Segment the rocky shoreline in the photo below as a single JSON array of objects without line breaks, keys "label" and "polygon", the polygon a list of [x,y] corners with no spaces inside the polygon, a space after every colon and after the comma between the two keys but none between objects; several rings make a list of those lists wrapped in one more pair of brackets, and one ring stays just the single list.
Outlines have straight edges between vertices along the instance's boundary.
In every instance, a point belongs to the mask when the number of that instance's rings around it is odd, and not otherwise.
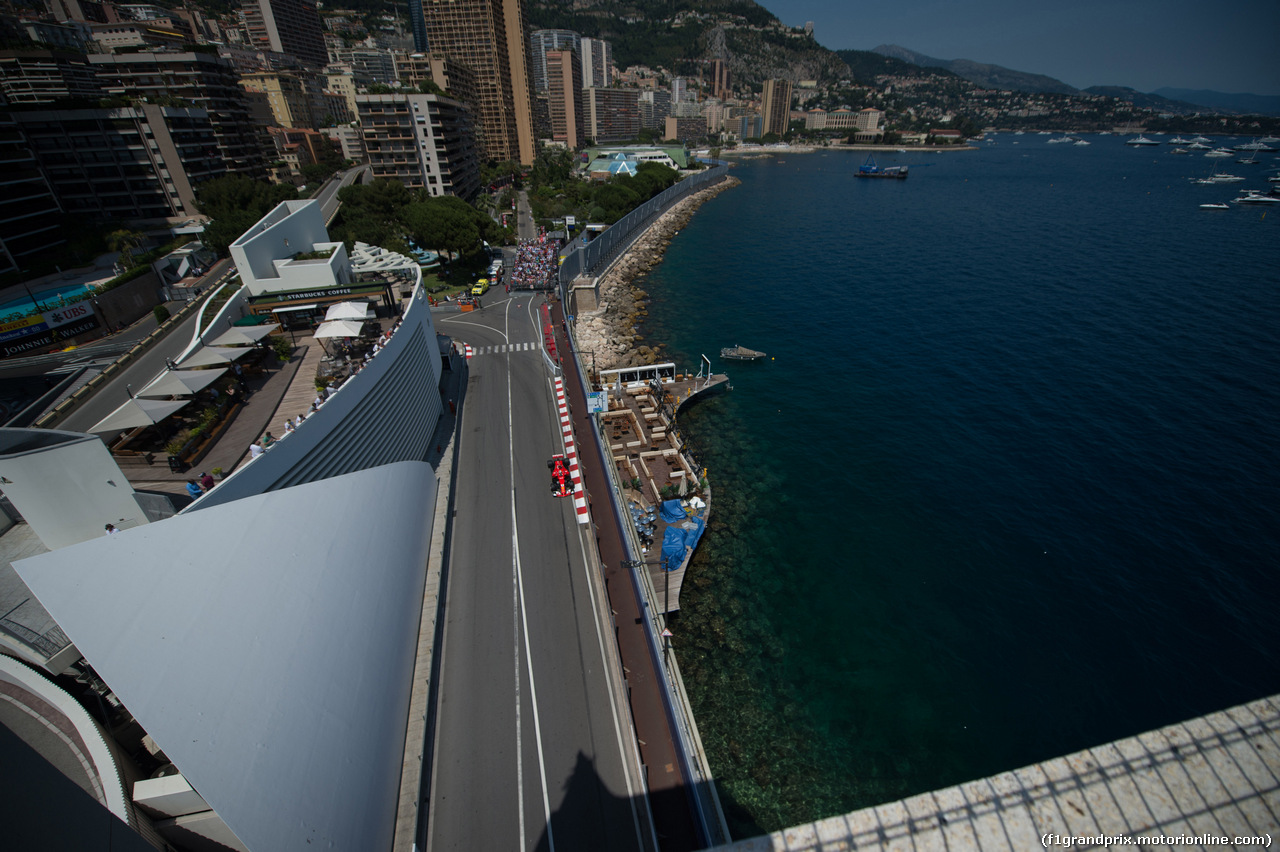
[{"label": "rocky shoreline", "polygon": [[647,313],[647,293],[633,283],[661,261],[672,238],[691,218],[701,204],[723,191],[738,185],[741,181],[731,176],[716,185],[695,193],[675,204],[655,221],[610,268],[599,282],[600,309],[577,316],[575,327],[575,335],[579,352],[594,354],[594,364],[599,370],[651,364],[659,359],[659,349],[637,344],[640,340],[636,329]]}]

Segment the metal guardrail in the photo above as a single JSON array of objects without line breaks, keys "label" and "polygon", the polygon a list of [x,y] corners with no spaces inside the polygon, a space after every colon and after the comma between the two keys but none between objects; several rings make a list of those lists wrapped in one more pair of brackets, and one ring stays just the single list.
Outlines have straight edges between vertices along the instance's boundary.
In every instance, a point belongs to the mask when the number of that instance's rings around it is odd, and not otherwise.
[{"label": "metal guardrail", "polygon": [[582,275],[594,275],[618,258],[654,220],[676,202],[693,193],[719,182],[728,176],[728,166],[718,165],[684,179],[628,213],[584,247],[576,240],[573,246],[575,250],[566,255],[560,270],[562,294],[567,283]]},{"label": "metal guardrail", "polygon": [[192,300],[158,327],[149,335],[138,342],[100,373],[36,421],[33,426],[37,428],[53,428],[108,382],[113,380],[121,371],[180,325],[192,312],[200,309],[207,300],[213,296],[228,279],[237,274],[232,265],[210,288],[206,298]]},{"label": "metal guardrail", "polygon": [[39,634],[22,625],[7,618],[0,618],[0,630],[21,642],[45,654],[46,658],[51,658],[72,644],[61,628],[55,626],[43,634]]},{"label": "metal guardrail", "polygon": [[[658,598],[643,561],[642,551],[633,526],[621,513],[620,497],[622,490],[615,466],[604,456],[607,445],[593,416],[601,463],[608,477],[612,491],[610,502],[624,536],[629,558],[632,581],[646,603],[647,617],[643,620],[648,648],[656,669],[662,673],[664,706],[676,737],[675,742],[685,776],[690,782],[701,830],[709,846],[727,843],[730,839],[711,773],[676,661],[663,653],[662,631],[666,626],[665,616],[659,615]],[[728,167],[721,165],[680,182],[629,213],[586,246],[569,253],[560,268],[560,289],[562,302],[567,305],[568,285],[582,274],[595,274],[621,256],[658,216],[678,201],[727,177]],[[566,323],[566,332],[572,340],[573,367],[583,387],[587,387],[584,366],[579,358],[573,323]]]}]

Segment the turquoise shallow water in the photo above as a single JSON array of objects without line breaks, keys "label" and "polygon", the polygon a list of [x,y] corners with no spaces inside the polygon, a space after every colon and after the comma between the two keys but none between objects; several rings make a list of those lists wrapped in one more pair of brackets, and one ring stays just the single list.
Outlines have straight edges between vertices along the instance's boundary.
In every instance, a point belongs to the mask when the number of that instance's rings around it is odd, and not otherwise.
[{"label": "turquoise shallow water", "polygon": [[[1043,144],[1044,136],[1004,137],[974,153],[879,155],[913,167],[907,182],[854,180],[861,155],[820,153],[747,161],[734,171],[744,183],[708,202],[677,237],[646,285],[653,300],[644,333],[683,365],[705,353],[732,377],[734,390],[690,409],[684,422],[716,489],[713,522],[696,556],[674,627],[680,661],[735,835],[740,837],[994,773],[1280,691],[1277,558],[1280,541],[1280,210],[1200,211],[1200,202],[1230,200],[1236,192],[1189,182],[1211,171],[1215,161],[1126,148],[1118,137],[1096,137],[1089,148]],[[719,363],[714,353],[735,342],[771,353],[763,364]],[[1269,154],[1263,166],[1234,166],[1260,189],[1278,164]]]}]

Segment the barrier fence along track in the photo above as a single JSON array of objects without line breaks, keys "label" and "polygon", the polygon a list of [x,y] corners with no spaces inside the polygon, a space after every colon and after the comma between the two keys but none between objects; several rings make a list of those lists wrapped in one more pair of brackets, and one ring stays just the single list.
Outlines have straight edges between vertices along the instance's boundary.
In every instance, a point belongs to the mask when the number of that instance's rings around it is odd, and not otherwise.
[{"label": "barrier fence along track", "polygon": [[[647,646],[656,669],[662,673],[662,698],[674,735],[680,761],[693,788],[692,796],[704,836],[709,845],[728,843],[730,838],[692,712],[675,661],[663,653],[665,618],[658,615],[657,596],[644,564],[641,548],[633,527],[623,519],[619,502],[621,487],[616,470],[606,452],[607,442],[599,435],[597,419],[593,417],[601,462],[613,492],[610,501],[630,558],[629,574],[650,615],[643,620]],[[583,275],[598,275],[622,255],[659,215],[690,194],[712,186],[728,176],[728,166],[719,165],[679,182],[629,213],[585,246],[575,243],[560,267],[559,289],[562,303],[567,307],[570,282]],[[565,322],[572,351],[564,366],[573,369],[581,386],[589,389],[584,368],[579,358],[573,322]]]},{"label": "barrier fence along track", "polygon": [[94,395],[100,386],[111,380],[127,366],[180,325],[192,311],[200,310],[235,274],[234,267],[212,286],[206,299],[194,299],[158,326],[153,332],[136,344],[127,352],[48,413],[32,424],[37,428],[53,428],[90,396]]},{"label": "barrier fence along track", "polygon": [[572,497],[578,525],[586,525],[590,523],[590,519],[579,467],[579,460],[570,417],[562,377],[555,377],[554,382],[556,399],[564,443],[566,459],[573,487]]},{"label": "barrier fence along track", "polygon": [[575,250],[568,254],[560,268],[560,281],[562,292],[567,283],[580,276],[598,274],[602,267],[612,263],[647,227],[654,219],[678,201],[693,193],[718,183],[728,176],[728,166],[718,165],[684,179],[638,207],[620,219],[585,246],[575,241]]}]

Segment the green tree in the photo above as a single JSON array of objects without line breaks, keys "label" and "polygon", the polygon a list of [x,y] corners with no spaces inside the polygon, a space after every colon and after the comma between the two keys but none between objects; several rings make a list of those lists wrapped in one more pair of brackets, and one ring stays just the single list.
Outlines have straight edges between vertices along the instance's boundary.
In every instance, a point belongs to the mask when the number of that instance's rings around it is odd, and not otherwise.
[{"label": "green tree", "polygon": [[198,208],[213,220],[206,228],[201,239],[205,245],[222,255],[226,255],[228,246],[263,216],[282,201],[296,199],[296,188],[287,184],[274,184],[263,181],[256,181],[242,175],[231,175],[203,182],[196,190]]},{"label": "green tree", "polygon": [[414,201],[403,210],[403,222],[410,237],[421,247],[447,251],[466,256],[479,251],[483,248],[482,241],[494,226],[491,220],[457,197],[443,196]]},{"label": "green tree", "polygon": [[337,223],[329,229],[331,236],[343,240],[349,244],[361,241],[399,251],[407,247],[403,242],[402,210],[414,200],[408,189],[398,181],[381,179],[366,185],[352,185],[339,190],[338,197],[342,204]]},{"label": "green tree", "polygon": [[335,168],[324,163],[311,163],[301,167],[301,172],[304,179],[308,185],[322,183],[334,173]]},{"label": "green tree", "polygon": [[119,260],[123,268],[127,270],[132,269],[137,262],[134,256],[134,251],[139,250],[145,241],[145,235],[135,229],[121,228],[110,233],[107,238],[107,244],[110,250],[119,252]]},{"label": "green tree", "polygon": [[637,174],[631,178],[628,185],[640,195],[642,201],[653,197],[676,183],[679,177],[677,171],[658,163],[642,163],[637,168]]},{"label": "green tree", "polygon": [[538,151],[531,173],[532,181],[536,187],[562,187],[571,181],[574,162],[574,154],[570,150],[549,147],[545,147]]},{"label": "green tree", "polygon": [[643,199],[637,191],[626,183],[634,179],[626,176],[615,176],[595,189],[592,197],[591,218],[611,225],[640,203]]}]

